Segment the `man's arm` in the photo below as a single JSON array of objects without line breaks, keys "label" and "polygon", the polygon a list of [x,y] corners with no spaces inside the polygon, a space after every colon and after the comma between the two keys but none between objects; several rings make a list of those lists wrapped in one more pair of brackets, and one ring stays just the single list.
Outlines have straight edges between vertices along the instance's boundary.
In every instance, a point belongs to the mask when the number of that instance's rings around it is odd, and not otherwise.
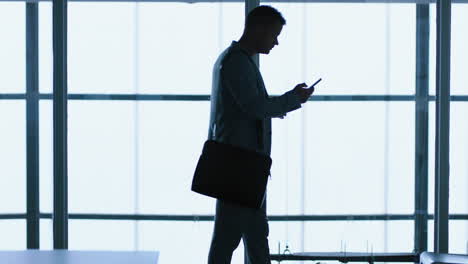
[{"label": "man's arm", "polygon": [[231,56],[228,60],[224,62],[221,71],[222,84],[224,88],[229,90],[237,105],[247,114],[251,117],[257,119],[261,119],[275,117],[282,117],[288,112],[295,110],[301,107],[301,99],[299,95],[295,90],[296,88],[280,96],[269,98],[260,93],[257,87],[257,80],[253,67],[245,56]]}]

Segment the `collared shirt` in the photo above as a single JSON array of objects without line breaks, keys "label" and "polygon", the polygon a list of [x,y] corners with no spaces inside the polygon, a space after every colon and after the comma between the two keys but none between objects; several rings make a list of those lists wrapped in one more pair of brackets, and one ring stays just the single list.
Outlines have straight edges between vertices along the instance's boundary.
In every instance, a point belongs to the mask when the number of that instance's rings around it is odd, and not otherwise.
[{"label": "collared shirt", "polygon": [[208,138],[270,155],[271,151],[271,117],[283,117],[289,112],[301,107],[300,99],[292,90],[280,96],[274,97],[269,97],[266,90],[260,71],[248,54],[242,50],[237,42],[233,41],[230,47],[221,53],[216,62],[213,69],[213,79],[211,97],[211,111]]}]

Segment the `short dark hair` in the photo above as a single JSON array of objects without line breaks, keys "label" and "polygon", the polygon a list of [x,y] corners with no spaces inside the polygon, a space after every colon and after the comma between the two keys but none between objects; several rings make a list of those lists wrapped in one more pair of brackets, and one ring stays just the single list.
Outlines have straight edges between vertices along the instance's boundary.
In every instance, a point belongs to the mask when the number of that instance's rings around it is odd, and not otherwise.
[{"label": "short dark hair", "polygon": [[245,23],[245,28],[249,28],[256,25],[270,25],[274,23],[275,22],[279,22],[282,24],[280,25],[285,25],[286,21],[278,10],[270,6],[264,5],[255,8],[250,11],[246,18]]}]

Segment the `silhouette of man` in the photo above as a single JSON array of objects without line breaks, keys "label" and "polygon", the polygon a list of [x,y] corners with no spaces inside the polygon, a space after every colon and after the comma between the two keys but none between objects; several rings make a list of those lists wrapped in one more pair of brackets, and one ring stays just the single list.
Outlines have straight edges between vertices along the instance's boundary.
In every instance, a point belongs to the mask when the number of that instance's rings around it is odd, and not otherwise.
[{"label": "silhouette of man", "polygon": [[[288,112],[301,108],[301,103],[305,103],[313,92],[313,88],[307,89],[305,83],[299,84],[293,89],[280,96],[272,98],[268,97],[261,74],[251,56],[259,53],[268,54],[273,47],[279,44],[277,39],[286,21],[277,10],[269,6],[259,6],[252,10],[246,18],[244,31],[239,41],[235,41],[224,51],[219,56],[214,66],[211,99],[211,111],[208,137],[219,142],[231,144],[268,155],[271,153],[271,118],[278,117],[282,118]],[[260,209],[252,209],[220,200],[216,201],[216,209],[215,224],[208,259],[208,264],[226,264],[231,262],[232,254],[242,238],[245,246],[245,264],[262,264],[271,263],[268,242],[268,236],[269,230],[266,213],[266,197]]]}]

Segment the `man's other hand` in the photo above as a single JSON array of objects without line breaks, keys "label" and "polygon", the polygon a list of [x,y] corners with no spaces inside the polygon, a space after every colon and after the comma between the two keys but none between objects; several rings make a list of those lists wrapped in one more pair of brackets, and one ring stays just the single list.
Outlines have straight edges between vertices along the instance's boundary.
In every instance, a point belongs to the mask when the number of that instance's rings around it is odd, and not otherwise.
[{"label": "man's other hand", "polygon": [[298,84],[294,89],[295,93],[297,94],[300,99],[301,103],[305,103],[307,101],[314,91],[314,87],[308,88],[307,89],[307,85],[304,83],[300,84]]}]

